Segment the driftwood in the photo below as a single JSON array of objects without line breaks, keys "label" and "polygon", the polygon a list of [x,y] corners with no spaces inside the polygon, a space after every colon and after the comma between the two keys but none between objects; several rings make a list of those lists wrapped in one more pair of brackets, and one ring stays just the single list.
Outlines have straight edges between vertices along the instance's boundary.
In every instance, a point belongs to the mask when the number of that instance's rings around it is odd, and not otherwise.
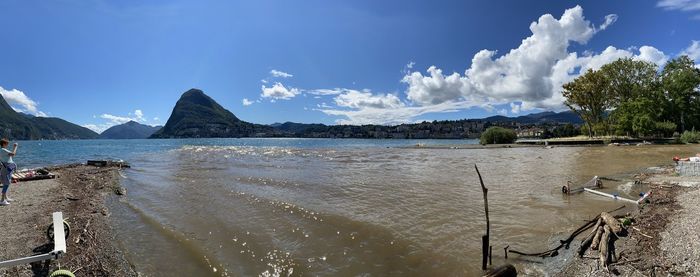
[{"label": "driftwood", "polygon": [[483,276],[486,277],[513,277],[517,276],[517,271],[516,269],[513,265],[509,264],[505,264],[507,265],[500,266],[491,270],[490,270]]},{"label": "driftwood", "polygon": [[605,224],[603,235],[601,236],[600,243],[599,257],[600,259],[601,267],[607,271],[608,261],[609,252],[608,251],[608,246],[610,242],[610,238],[611,230],[610,226],[606,225]]},{"label": "driftwood", "polygon": [[[509,253],[513,253],[525,256],[532,256],[544,258],[549,257],[554,257],[558,255],[558,250],[565,247],[568,249],[570,244],[577,236],[595,225],[600,217],[598,214],[595,218],[589,221],[582,226],[577,229],[565,240],[560,240],[560,245],[552,249],[543,252],[535,253],[527,253],[515,250],[507,249],[506,251]],[[626,206],[624,205],[607,212],[609,213],[617,211],[622,209]],[[579,253],[585,253],[586,249],[579,249]]]},{"label": "driftwood", "polygon": [[579,248],[578,253],[580,257],[583,256],[588,247],[592,244],[594,237],[597,233],[598,228],[602,225],[602,219],[598,218],[597,222],[592,231],[583,239]]},{"label": "driftwood", "polygon": [[488,190],[485,186],[481,175],[476,164],[475,165],[475,169],[479,178],[480,183],[482,190],[484,200],[484,204],[486,221],[486,234],[482,238],[482,270],[486,270],[487,266],[487,260],[490,255],[489,237],[490,233],[490,225],[488,207],[488,203],[487,196]]},{"label": "driftwood", "polygon": [[625,235],[624,229],[623,229],[621,224],[617,219],[606,212],[602,212],[600,216],[602,218],[605,223],[605,225],[610,227],[611,231],[617,235]]},{"label": "driftwood", "polygon": [[591,249],[596,250],[597,250],[601,240],[600,239],[604,232],[604,228],[603,226],[599,226],[596,231],[596,233],[593,239],[593,241],[591,245]]}]

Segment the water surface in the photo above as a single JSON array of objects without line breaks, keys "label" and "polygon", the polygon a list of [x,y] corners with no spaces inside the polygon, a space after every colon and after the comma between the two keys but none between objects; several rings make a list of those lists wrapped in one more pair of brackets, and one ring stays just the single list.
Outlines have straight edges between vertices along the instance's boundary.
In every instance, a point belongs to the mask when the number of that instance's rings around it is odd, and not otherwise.
[{"label": "water surface", "polygon": [[[464,141],[255,139],[222,139],[218,140],[152,140],[132,141],[50,142],[62,147],[72,146],[75,152],[57,160],[79,160],[90,156],[128,159],[135,168],[124,172],[122,183],[128,190],[127,197],[111,203],[119,240],[138,270],[148,276],[193,275],[274,276],[472,276],[480,274],[480,250],[484,224],[482,195],[473,164],[478,164],[489,192],[489,197],[494,263],[503,263],[503,246],[527,252],[538,252],[550,247],[595,214],[618,207],[621,203],[587,194],[563,196],[559,189],[568,180],[582,184],[595,175],[620,179],[647,167],[667,163],[673,155],[690,155],[697,149],[693,146],[655,146],[467,149],[405,149],[393,147],[403,145],[460,143]],[[551,273],[571,254],[566,252],[552,260],[510,258],[522,272],[532,275]],[[623,180],[619,182],[605,181],[606,190],[632,199],[646,188],[633,186]],[[35,149],[26,146],[27,157]]]}]

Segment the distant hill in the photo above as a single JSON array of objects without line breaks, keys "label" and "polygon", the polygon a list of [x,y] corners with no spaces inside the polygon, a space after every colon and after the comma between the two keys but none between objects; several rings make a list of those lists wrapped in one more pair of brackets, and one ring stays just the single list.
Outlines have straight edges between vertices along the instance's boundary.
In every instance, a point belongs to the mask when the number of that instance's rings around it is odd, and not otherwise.
[{"label": "distant hill", "polygon": [[552,123],[563,123],[582,124],[583,122],[581,118],[578,115],[571,111],[565,111],[557,113],[558,112],[546,111],[548,112],[535,113],[516,117],[496,116],[487,117],[482,119],[473,119],[478,120],[491,122],[495,122],[514,121],[518,123],[525,124]]},{"label": "distant hill", "polygon": [[269,136],[275,131],[272,127],[265,125],[254,124],[243,121],[239,119],[232,113],[224,108],[202,91],[198,89],[191,89],[182,94],[177,102],[165,126],[153,134],[150,138],[197,138],[230,137]]},{"label": "distant hill", "polygon": [[323,124],[308,124],[302,123],[287,122],[283,123],[277,123],[269,125],[274,128],[278,131],[282,133],[301,134],[305,132],[310,129],[321,128],[328,127]]},{"label": "distant hill", "polygon": [[128,122],[123,124],[113,126],[102,132],[99,136],[100,139],[144,139],[149,137],[161,128],[163,126],[152,126],[141,124],[137,122],[133,121]]},{"label": "distant hill", "polygon": [[69,122],[59,118],[49,117],[39,117],[17,112],[7,103],[3,97],[0,97],[0,136],[12,139],[30,140],[47,139],[93,139],[98,137],[98,134],[91,130],[86,128]]}]

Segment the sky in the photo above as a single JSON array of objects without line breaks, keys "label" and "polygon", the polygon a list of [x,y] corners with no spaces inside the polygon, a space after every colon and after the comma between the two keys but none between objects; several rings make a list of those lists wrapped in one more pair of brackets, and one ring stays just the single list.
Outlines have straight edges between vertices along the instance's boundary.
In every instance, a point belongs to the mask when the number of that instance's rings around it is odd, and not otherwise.
[{"label": "sky", "polygon": [[0,93],[15,110],[39,116],[59,117],[99,132],[111,126],[132,120],[151,125],[164,125],[180,95],[191,88],[199,88],[242,120],[264,124],[289,121],[307,123],[344,124],[391,124],[450,119],[478,118],[497,114],[515,116],[536,112],[564,110],[561,86],[589,68],[594,69],[624,56],[660,64],[680,55],[688,55],[700,64],[700,0],[616,1],[280,1],[208,1],[0,0]]}]

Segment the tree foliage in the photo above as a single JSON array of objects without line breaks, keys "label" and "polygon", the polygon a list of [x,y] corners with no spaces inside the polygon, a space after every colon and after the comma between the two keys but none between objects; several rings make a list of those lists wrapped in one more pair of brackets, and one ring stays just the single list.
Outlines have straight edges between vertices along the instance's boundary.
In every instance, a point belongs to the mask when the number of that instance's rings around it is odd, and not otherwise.
[{"label": "tree foliage", "polygon": [[495,127],[490,127],[485,131],[481,135],[480,139],[480,143],[484,145],[487,144],[500,144],[513,143],[517,139],[517,135],[515,131],[511,129],[501,127],[493,126]]},{"label": "tree foliage", "polygon": [[590,70],[564,86],[563,94],[566,99],[565,104],[575,112],[579,114],[586,124],[589,136],[614,134],[640,137],[661,136],[670,136],[676,131],[682,132],[689,128],[700,127],[700,72],[691,59],[686,56],[682,56],[668,62],[660,73],[655,63],[623,58],[603,66],[598,70]]},{"label": "tree foliage", "polygon": [[580,76],[571,82],[564,85],[563,96],[566,98],[565,105],[580,116],[584,120],[586,124],[589,136],[593,136],[593,127],[599,124],[604,118],[605,111],[611,106],[611,101],[607,94],[605,76],[599,71],[594,71],[589,69],[586,73]]}]

